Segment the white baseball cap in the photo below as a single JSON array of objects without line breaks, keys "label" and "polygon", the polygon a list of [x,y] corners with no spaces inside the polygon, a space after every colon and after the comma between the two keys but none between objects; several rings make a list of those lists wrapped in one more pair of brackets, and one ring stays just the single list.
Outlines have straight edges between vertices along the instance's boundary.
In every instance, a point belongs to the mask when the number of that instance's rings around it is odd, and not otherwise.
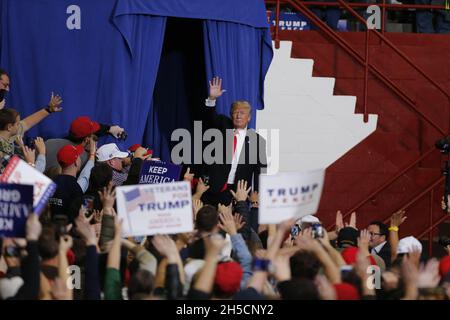
[{"label": "white baseball cap", "polygon": [[397,250],[397,254],[411,253],[415,248],[416,249],[420,250],[421,253],[422,251],[422,245],[419,240],[412,236],[408,236],[408,237],[403,238],[399,241]]},{"label": "white baseball cap", "polygon": [[305,223],[309,223],[311,224],[316,223],[320,223],[320,221],[316,216],[310,215],[306,215],[299,219],[298,219],[296,223],[301,225],[301,224]]},{"label": "white baseball cap", "polygon": [[109,143],[111,144],[106,144],[102,146],[98,149],[96,153],[98,161],[102,162],[110,160],[114,158],[124,158],[128,157],[129,154],[127,152],[123,152],[119,149],[115,143]]}]

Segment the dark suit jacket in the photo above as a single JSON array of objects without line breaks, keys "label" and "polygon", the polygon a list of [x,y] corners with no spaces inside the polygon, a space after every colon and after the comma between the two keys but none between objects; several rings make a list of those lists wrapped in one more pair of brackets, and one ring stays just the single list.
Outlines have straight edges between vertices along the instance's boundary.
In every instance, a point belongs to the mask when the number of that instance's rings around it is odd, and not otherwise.
[{"label": "dark suit jacket", "polygon": [[[224,141],[223,146],[222,163],[204,164],[202,170],[203,174],[209,175],[210,181],[210,192],[214,193],[218,193],[227,181],[229,173],[231,169],[232,153],[233,135],[232,130],[228,132],[229,136],[227,141],[227,129],[234,129],[232,119],[223,115],[218,115],[214,107],[208,107],[204,106],[204,129],[214,128],[220,130]],[[242,179],[247,181],[249,185],[253,185],[254,190],[258,190],[259,174],[265,171],[267,166],[266,151],[266,143],[264,139],[252,129],[248,129],[244,144],[240,153],[240,157],[235,176],[235,183]]]},{"label": "dark suit jacket", "polygon": [[384,260],[387,269],[391,267],[391,247],[389,241],[387,241],[385,245],[382,248],[377,254],[379,256]]}]

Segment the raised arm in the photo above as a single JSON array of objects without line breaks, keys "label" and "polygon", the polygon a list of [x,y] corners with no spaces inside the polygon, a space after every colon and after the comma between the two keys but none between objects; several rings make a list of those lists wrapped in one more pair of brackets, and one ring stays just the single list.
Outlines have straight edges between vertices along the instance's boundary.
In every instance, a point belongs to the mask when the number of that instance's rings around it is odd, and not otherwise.
[{"label": "raised arm", "polygon": [[63,101],[61,97],[58,95],[55,96],[52,91],[51,98],[47,107],[38,111],[27,117],[22,120],[22,122],[24,125],[24,131],[26,131],[32,128],[32,127],[40,122],[52,113],[62,111],[61,105]]}]

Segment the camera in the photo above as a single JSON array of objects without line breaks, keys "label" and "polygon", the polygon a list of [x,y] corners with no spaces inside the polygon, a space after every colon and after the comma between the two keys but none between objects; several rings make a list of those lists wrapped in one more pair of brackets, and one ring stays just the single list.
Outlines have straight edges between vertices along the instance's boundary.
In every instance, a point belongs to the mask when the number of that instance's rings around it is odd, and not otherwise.
[{"label": "camera", "polygon": [[438,140],[435,144],[436,148],[440,150],[442,154],[449,154],[450,152],[450,137],[445,137],[445,138]]},{"label": "camera", "polygon": [[207,186],[209,185],[209,181],[210,179],[209,175],[202,175],[201,178],[204,184]]},{"label": "camera", "polygon": [[94,202],[95,198],[92,196],[88,196],[84,195],[82,199],[82,205],[86,213],[85,212],[86,217],[90,217],[92,215],[94,208]]},{"label": "camera", "polygon": [[299,235],[300,231],[300,226],[297,224],[295,224],[295,225],[291,227],[291,239],[293,240]]},{"label": "camera", "polygon": [[117,138],[119,139],[117,140],[126,140],[128,135],[125,131],[121,131],[123,132],[119,133]]},{"label": "camera", "polygon": [[316,239],[319,238],[323,238],[324,236],[324,230],[321,224],[319,223],[315,223],[311,225],[313,237]]}]

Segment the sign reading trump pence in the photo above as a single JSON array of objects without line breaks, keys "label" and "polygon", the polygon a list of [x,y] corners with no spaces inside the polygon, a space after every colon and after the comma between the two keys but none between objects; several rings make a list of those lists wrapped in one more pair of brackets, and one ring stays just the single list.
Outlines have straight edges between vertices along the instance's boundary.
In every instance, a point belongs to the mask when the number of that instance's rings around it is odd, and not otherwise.
[{"label": "sign reading trump pence", "polygon": [[316,213],[320,200],[323,187],[324,177],[324,170],[317,170],[309,172],[301,173],[292,172],[280,173],[276,175],[260,175],[259,194],[259,224],[277,224],[291,218],[299,218],[307,215]]},{"label": "sign reading trump pence", "polygon": [[188,182],[178,182],[162,184],[123,186],[116,188],[118,217],[123,219],[122,236],[142,236],[158,234],[173,234],[193,231],[193,220],[191,190],[190,186]]}]

